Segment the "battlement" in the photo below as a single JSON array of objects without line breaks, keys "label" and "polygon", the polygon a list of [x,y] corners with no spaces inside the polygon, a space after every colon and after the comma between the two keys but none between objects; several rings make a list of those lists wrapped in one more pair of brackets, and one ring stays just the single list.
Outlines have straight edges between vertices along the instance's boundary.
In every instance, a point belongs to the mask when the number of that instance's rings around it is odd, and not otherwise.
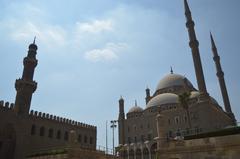
[{"label": "battlement", "polygon": [[2,99],[0,102],[0,110],[7,111],[13,111],[13,109],[15,105],[14,103],[6,102],[8,101],[4,102]]},{"label": "battlement", "polygon": [[97,129],[96,126],[94,126],[83,123],[69,119],[60,117],[55,115],[50,114],[36,111],[32,110],[31,110],[29,114],[30,117],[38,118],[46,120],[48,120],[61,123],[72,125],[78,127],[91,129],[95,130]]}]

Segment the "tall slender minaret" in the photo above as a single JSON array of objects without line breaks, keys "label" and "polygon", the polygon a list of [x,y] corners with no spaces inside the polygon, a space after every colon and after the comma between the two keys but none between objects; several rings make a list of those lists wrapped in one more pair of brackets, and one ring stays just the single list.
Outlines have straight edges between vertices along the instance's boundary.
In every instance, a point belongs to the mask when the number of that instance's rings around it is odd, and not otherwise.
[{"label": "tall slender minaret", "polygon": [[124,124],[125,120],[124,105],[124,99],[121,97],[119,100],[119,112],[118,123],[119,139],[119,144],[120,144],[124,145],[125,143],[125,137],[124,132],[125,132],[124,128],[125,130]]},{"label": "tall slender minaret", "polygon": [[219,57],[218,52],[212,35],[210,31],[210,33],[211,43],[213,56],[213,60],[214,60],[217,72],[217,74],[216,74],[218,78],[221,91],[224,104],[225,108],[225,111],[235,120],[234,114],[232,112],[227,90],[224,77],[224,71],[223,73],[220,61],[220,55]]},{"label": "tall slender minaret", "polygon": [[36,89],[37,88],[37,84],[33,79],[35,67],[37,66],[38,61],[36,58],[37,50],[37,46],[35,43],[35,37],[33,43],[29,45],[29,49],[27,57],[25,57],[23,61],[24,67],[23,73],[22,74],[22,78],[16,80],[15,85],[16,90],[17,92],[16,96],[15,103],[14,111],[19,115],[27,115],[29,112],[30,107],[31,103],[32,95]]},{"label": "tall slender minaret", "polygon": [[200,92],[203,97],[208,97],[208,95],[205,82],[202,66],[201,61],[199,50],[199,43],[196,37],[194,26],[195,26],[194,22],[192,19],[191,12],[188,5],[187,0],[184,0],[185,14],[187,22],[186,21],[186,26],[188,30],[189,38],[190,42],[189,43],[190,48],[191,48],[194,65],[195,71],[198,87],[198,88]]},{"label": "tall slender minaret", "polygon": [[150,89],[147,87],[145,91],[146,91],[146,95],[145,100],[146,104],[150,101],[151,97],[150,93]]}]

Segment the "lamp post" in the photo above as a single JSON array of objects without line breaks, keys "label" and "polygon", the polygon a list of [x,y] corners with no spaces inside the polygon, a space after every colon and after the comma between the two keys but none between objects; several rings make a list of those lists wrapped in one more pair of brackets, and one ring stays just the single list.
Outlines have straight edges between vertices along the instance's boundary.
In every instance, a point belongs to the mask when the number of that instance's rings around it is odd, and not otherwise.
[{"label": "lamp post", "polygon": [[111,120],[110,123],[111,121],[111,126],[109,127],[111,127],[113,131],[112,130],[113,134],[113,155],[115,155],[114,144],[114,129],[118,126],[116,124],[117,120]]}]

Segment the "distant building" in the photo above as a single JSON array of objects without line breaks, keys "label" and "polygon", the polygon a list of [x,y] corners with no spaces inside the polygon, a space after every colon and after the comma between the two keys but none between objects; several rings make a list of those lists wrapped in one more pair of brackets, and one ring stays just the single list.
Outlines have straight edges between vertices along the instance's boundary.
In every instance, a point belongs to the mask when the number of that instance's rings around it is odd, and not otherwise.
[{"label": "distant building", "polygon": [[32,95],[35,91],[37,87],[37,83],[33,79],[34,74],[34,70],[37,65],[38,61],[36,58],[37,50],[37,46],[34,39],[34,42],[29,45],[29,49],[27,57],[25,57],[23,61],[24,67],[23,73],[21,78],[16,80],[15,85],[17,93],[16,97],[15,104],[9,104],[9,102],[0,101],[0,159],[22,159],[29,155],[35,153],[39,153],[46,150],[54,149],[58,149],[67,146],[69,142],[69,134],[71,130],[75,130],[77,137],[77,147],[82,148],[86,148],[94,150],[96,149],[96,143],[97,131],[96,127],[54,115],[46,113],[30,110]]},{"label": "distant building", "polygon": [[[220,130],[230,126],[236,126],[236,121],[233,112],[232,112],[228,95],[224,79],[224,74],[221,67],[220,60],[212,35],[211,34],[212,49],[217,71],[217,75],[219,82],[224,103],[225,110],[224,111],[215,99],[208,94],[205,83],[199,49],[199,43],[195,34],[194,25],[189,7],[186,0],[184,2],[185,7],[186,23],[190,40],[189,45],[191,49],[194,65],[198,88],[197,90],[186,77],[182,75],[174,73],[171,68],[171,72],[160,80],[153,95],[150,94],[150,89],[146,88],[146,106],[144,109],[136,104],[129,110],[125,117],[124,106],[124,100],[122,97],[119,101],[119,115],[118,119],[119,129],[119,144],[118,149],[121,157],[127,159],[151,159],[155,158],[158,147],[157,144],[159,137],[156,117],[159,113],[164,117],[164,121],[161,122],[159,127],[162,131],[161,136],[162,137],[168,140],[185,138],[183,137],[186,136],[200,134]],[[184,59],[178,59],[184,62]]]}]

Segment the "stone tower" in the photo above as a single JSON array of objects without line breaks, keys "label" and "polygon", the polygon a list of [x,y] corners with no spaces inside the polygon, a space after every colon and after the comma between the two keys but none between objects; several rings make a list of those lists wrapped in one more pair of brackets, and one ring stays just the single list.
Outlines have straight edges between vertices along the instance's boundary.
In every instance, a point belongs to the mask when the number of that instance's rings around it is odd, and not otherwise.
[{"label": "stone tower", "polygon": [[220,55],[219,57],[218,53],[213,37],[211,33],[210,32],[211,43],[213,56],[213,60],[214,60],[217,72],[217,74],[216,74],[218,78],[221,91],[224,104],[225,108],[225,110],[230,116],[234,121],[235,122],[236,120],[233,113],[232,112],[227,90],[224,77],[224,71],[223,73],[220,61]]},{"label": "stone tower", "polygon": [[124,135],[124,130],[125,132],[124,127],[125,114],[124,111],[124,99],[121,97],[119,100],[119,112],[118,123],[119,139],[119,144],[125,145],[123,144],[125,144],[124,141],[125,136]]},{"label": "stone tower", "polygon": [[29,113],[29,111],[31,103],[32,95],[36,89],[37,88],[37,84],[33,79],[35,67],[37,66],[38,61],[36,58],[37,50],[37,46],[35,43],[35,37],[33,43],[29,45],[29,48],[27,57],[24,58],[23,63],[24,67],[22,75],[22,78],[16,80],[15,84],[15,88],[17,92],[16,96],[15,103],[14,111],[19,115],[25,115]]},{"label": "stone tower", "polygon": [[190,40],[189,44],[190,48],[191,48],[194,65],[197,82],[199,91],[200,91],[202,97],[208,97],[208,95],[205,82],[202,66],[201,61],[199,47],[199,43],[197,39],[194,27],[195,25],[193,20],[192,19],[191,12],[187,2],[187,0],[184,0],[185,14],[185,15],[187,22],[186,21],[186,26],[188,30],[189,40]]}]

